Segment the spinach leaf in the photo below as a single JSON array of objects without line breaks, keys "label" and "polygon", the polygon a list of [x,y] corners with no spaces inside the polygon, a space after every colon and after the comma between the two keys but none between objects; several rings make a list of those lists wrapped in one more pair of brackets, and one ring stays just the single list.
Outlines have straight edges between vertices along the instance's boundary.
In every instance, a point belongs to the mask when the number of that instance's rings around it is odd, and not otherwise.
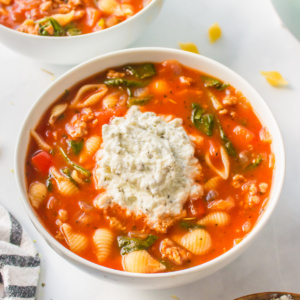
[{"label": "spinach leaf", "polygon": [[81,30],[76,27],[74,23],[72,23],[68,24],[65,28],[65,31],[66,35],[73,36],[80,35],[82,33]]},{"label": "spinach leaf", "polygon": [[84,144],[83,141],[84,140],[76,141],[72,140],[68,140],[67,142],[70,147],[71,147],[72,151],[75,155],[78,155],[82,149]]},{"label": "spinach leaf", "polygon": [[245,170],[248,171],[253,169],[260,165],[263,160],[262,156],[260,155],[258,155],[258,156],[252,163],[247,166]]},{"label": "spinach leaf", "polygon": [[141,105],[146,105],[152,97],[153,96],[147,96],[142,98],[134,97],[129,97],[127,103],[129,107],[133,105],[138,105],[143,106]]},{"label": "spinach leaf", "polygon": [[224,147],[229,156],[234,157],[238,156],[237,155],[236,151],[232,143],[227,137],[222,127],[218,121],[219,128],[220,134],[220,136],[223,142]]},{"label": "spinach leaf", "polygon": [[45,36],[49,36],[50,35],[46,29],[47,27],[52,26],[54,33],[53,31],[53,36],[63,36],[65,35],[65,31],[62,27],[54,18],[50,17],[47,17],[37,21],[39,24],[39,35]]},{"label": "spinach leaf", "polygon": [[216,88],[216,89],[221,91],[228,87],[230,85],[222,82],[217,79],[206,76],[201,76],[202,81],[204,82],[204,86],[207,87],[212,87]]},{"label": "spinach leaf", "polygon": [[200,105],[196,103],[192,103],[192,109],[193,107],[192,116],[192,121],[193,123],[196,127],[198,129],[205,133],[207,135],[211,137],[214,124],[214,119],[212,114],[204,114],[204,110]]},{"label": "spinach leaf", "polygon": [[87,170],[81,166],[75,163],[69,159],[69,158],[61,147],[58,147],[59,150],[62,155],[68,164],[74,168],[74,169],[78,171],[82,174],[87,177],[90,177],[91,176],[91,172]]},{"label": "spinach leaf", "polygon": [[117,240],[118,242],[118,244],[121,249],[121,255],[124,255],[134,251],[142,250],[147,249],[156,241],[158,237],[153,235],[147,235],[149,236],[145,239],[136,238],[132,238],[124,236],[118,236]]},{"label": "spinach leaf", "polygon": [[53,184],[51,180],[51,178],[53,177],[49,176],[46,181],[46,186],[49,192],[51,192],[53,188]]},{"label": "spinach leaf", "polygon": [[105,84],[109,86],[118,86],[135,87],[143,87],[148,85],[149,83],[149,81],[137,81],[120,78],[112,78],[114,79],[109,79],[104,81]]},{"label": "spinach leaf", "polygon": [[65,35],[65,31],[64,30],[58,22],[53,18],[49,18],[49,21],[52,26],[54,30],[54,34],[52,35],[57,36],[63,36]]},{"label": "spinach leaf", "polygon": [[156,75],[156,71],[154,65],[150,63],[147,63],[145,64],[133,66],[129,65],[124,68],[129,74],[138,78],[141,79],[152,77],[155,75]]},{"label": "spinach leaf", "polygon": [[201,229],[206,228],[202,225],[200,225],[196,223],[186,222],[188,221],[182,221],[180,224],[181,227],[183,228],[191,231],[197,229]]}]

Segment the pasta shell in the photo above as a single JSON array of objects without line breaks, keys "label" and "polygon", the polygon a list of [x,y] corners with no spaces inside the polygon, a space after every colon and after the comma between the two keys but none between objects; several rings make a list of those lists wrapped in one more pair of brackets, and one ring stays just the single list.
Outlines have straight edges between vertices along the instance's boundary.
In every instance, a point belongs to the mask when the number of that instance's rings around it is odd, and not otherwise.
[{"label": "pasta shell", "polygon": [[40,148],[45,151],[50,151],[52,149],[41,137],[35,130],[31,129],[30,132],[30,134]]},{"label": "pasta shell", "polygon": [[167,268],[165,266],[155,259],[145,250],[138,250],[140,251],[135,251],[130,253],[123,256],[123,260],[122,261],[124,270],[128,272],[141,273],[154,273],[162,271],[163,271]]},{"label": "pasta shell", "polygon": [[86,141],[82,152],[79,158],[79,162],[81,163],[85,162],[88,158],[92,157],[100,147],[102,141],[101,137],[97,136],[93,136],[86,140]]},{"label": "pasta shell", "polygon": [[75,170],[73,170],[71,174],[72,179],[77,183],[80,184],[85,184],[85,183],[79,176],[77,171]]},{"label": "pasta shell", "polygon": [[269,84],[271,84],[273,86],[285,86],[289,84],[288,81],[286,81],[280,73],[276,71],[260,71],[261,74],[265,77]]},{"label": "pasta shell", "polygon": [[[73,108],[81,108],[86,106],[93,105],[100,101],[101,98],[107,93],[108,89],[105,84],[89,84],[81,87],[77,93],[75,98],[74,99],[71,103],[70,107]],[[95,92],[82,103],[79,103],[80,99],[82,98],[84,94],[90,92]]]},{"label": "pasta shell", "polygon": [[59,190],[62,195],[67,196],[71,196],[75,194],[79,191],[76,185],[67,178],[63,176],[53,167],[50,170],[50,171],[54,178],[57,184]]},{"label": "pasta shell", "polygon": [[185,234],[181,239],[179,244],[180,244],[192,253],[198,255],[202,255],[208,253],[212,246],[212,243],[210,235],[206,230],[202,229],[196,229],[192,231]]},{"label": "pasta shell", "polygon": [[118,103],[120,96],[118,93],[113,93],[108,95],[104,98],[102,104],[103,102],[103,107],[106,108],[113,108]]},{"label": "pasta shell", "polygon": [[210,159],[210,157],[208,153],[205,155],[205,161],[210,168],[225,180],[228,179],[229,176],[230,166],[229,158],[227,153],[223,146],[221,146],[220,149],[221,156],[223,164],[223,170],[221,170],[215,167],[212,163]]},{"label": "pasta shell", "polygon": [[225,212],[212,212],[197,222],[197,224],[202,225],[209,225],[220,226],[224,226],[228,224],[230,219],[229,214]]},{"label": "pasta shell", "polygon": [[30,185],[29,190],[28,196],[31,202],[32,206],[36,209],[38,209],[40,205],[44,200],[46,197],[48,193],[48,191],[46,185],[42,183],[38,182],[35,182]]},{"label": "pasta shell", "polygon": [[197,47],[194,43],[179,43],[180,49],[186,51],[194,53],[199,54],[199,51]]},{"label": "pasta shell", "polygon": [[99,8],[104,12],[111,15],[118,15],[118,16],[122,15],[122,11],[120,5],[117,1],[113,0],[100,0],[98,3]]},{"label": "pasta shell", "polygon": [[70,23],[73,19],[74,15],[74,11],[72,9],[72,11],[66,14],[58,14],[52,15],[52,19],[53,17],[61,26],[65,26]]},{"label": "pasta shell", "polygon": [[66,103],[62,104],[60,104],[56,105],[52,108],[51,113],[49,120],[49,124],[53,125],[54,123],[60,115],[62,115],[67,108],[68,104]]},{"label": "pasta shell", "polygon": [[111,251],[111,248],[113,243],[114,237],[111,231],[107,229],[97,229],[94,234],[93,239],[96,246],[96,254],[99,262],[103,262],[109,255]]},{"label": "pasta shell", "polygon": [[216,189],[221,181],[222,181],[222,178],[218,176],[217,176],[215,177],[214,177],[208,180],[204,185],[204,190],[207,191]]},{"label": "pasta shell", "polygon": [[213,43],[217,41],[221,36],[222,35],[222,31],[218,23],[214,23],[209,29],[208,33],[209,35],[210,42]]},{"label": "pasta shell", "polygon": [[77,253],[82,251],[86,248],[88,244],[88,240],[85,236],[81,234],[75,233],[70,225],[66,223],[65,223],[61,225],[61,230],[70,248],[70,250]]}]

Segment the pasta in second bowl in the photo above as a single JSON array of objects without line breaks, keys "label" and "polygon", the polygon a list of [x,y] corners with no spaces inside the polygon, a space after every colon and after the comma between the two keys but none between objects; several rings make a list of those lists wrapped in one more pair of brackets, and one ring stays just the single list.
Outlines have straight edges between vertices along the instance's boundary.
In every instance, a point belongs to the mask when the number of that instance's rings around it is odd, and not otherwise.
[{"label": "pasta in second bowl", "polygon": [[[131,0],[133,8],[138,5],[135,9],[131,8],[132,15],[127,18],[129,12],[128,3],[122,6],[120,0],[79,1],[50,1],[43,1],[38,7],[39,1],[29,1],[27,6],[8,7],[7,12],[4,13],[6,7],[11,5],[9,1],[0,2],[0,7],[3,11],[0,21],[0,32],[1,42],[6,46],[16,52],[36,60],[42,61],[48,63],[68,65],[77,64],[97,56],[103,54],[125,48],[137,39],[147,27],[152,23],[159,13],[164,0]],[[37,19],[24,19],[24,13],[27,17],[33,14]],[[49,10],[43,11],[43,6],[49,6]],[[23,24],[19,25],[18,20],[24,20]],[[30,14],[24,10],[29,9]],[[15,16],[13,9],[16,9]],[[19,5],[17,1],[15,5]]]},{"label": "pasta in second bowl", "polygon": [[[16,165],[18,180],[25,204],[32,221],[53,248],[67,259],[81,268],[108,280],[146,288],[160,288],[189,283],[212,273],[236,258],[253,239],[268,219],[278,199],[284,176],[284,150],[279,130],[270,112],[256,92],[236,74],[219,64],[204,57],[176,50],[152,48],[124,50],[95,59],[73,69],[52,85],[39,99],[27,118],[20,136]],[[24,144],[29,146],[28,152],[24,154]]]}]

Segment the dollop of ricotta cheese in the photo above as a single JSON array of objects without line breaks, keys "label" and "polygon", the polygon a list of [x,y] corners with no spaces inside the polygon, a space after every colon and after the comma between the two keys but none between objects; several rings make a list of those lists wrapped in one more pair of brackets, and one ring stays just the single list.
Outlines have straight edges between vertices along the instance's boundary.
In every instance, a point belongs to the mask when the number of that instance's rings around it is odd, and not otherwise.
[{"label": "dollop of ricotta cheese", "polygon": [[117,204],[131,213],[138,215],[144,215],[150,227],[163,232],[176,220],[184,216],[183,206],[189,197],[199,198],[203,192],[202,186],[196,182],[201,174],[201,167],[198,161],[194,156],[194,147],[183,127],[181,119],[177,118],[169,122],[152,112],[142,113],[137,106],[132,106],[128,111],[125,117],[115,117],[110,123],[102,127],[102,134],[103,142],[100,149],[96,155],[96,166],[94,172],[96,183],[98,189],[105,189],[104,193],[99,194],[94,203],[99,208],[105,208]]}]

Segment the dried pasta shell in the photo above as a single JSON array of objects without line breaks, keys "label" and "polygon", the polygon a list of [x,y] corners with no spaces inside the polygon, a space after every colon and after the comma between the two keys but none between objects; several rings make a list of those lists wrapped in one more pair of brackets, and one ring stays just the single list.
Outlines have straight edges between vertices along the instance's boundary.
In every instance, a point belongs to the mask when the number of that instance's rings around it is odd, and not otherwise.
[{"label": "dried pasta shell", "polygon": [[70,23],[73,19],[74,15],[74,11],[72,9],[72,11],[66,14],[57,14],[50,16],[54,19],[62,26],[65,26]]},{"label": "dried pasta shell", "polygon": [[230,164],[229,158],[227,153],[223,146],[220,147],[220,152],[223,164],[223,170],[221,170],[215,167],[212,163],[210,159],[210,157],[208,153],[205,155],[205,161],[210,168],[225,180],[228,179],[229,176]]},{"label": "dried pasta shell", "polygon": [[96,246],[96,254],[99,262],[103,262],[109,255],[111,251],[111,248],[113,243],[114,237],[112,233],[109,229],[97,229],[94,234],[93,237],[94,242]]},{"label": "dried pasta shell", "polygon": [[212,245],[212,243],[210,235],[206,230],[202,229],[196,229],[192,231],[185,234],[181,239],[179,243],[180,244],[192,253],[197,255],[201,255],[205,254],[211,249]]},{"label": "dried pasta shell", "polygon": [[38,182],[35,182],[31,184],[29,188],[28,196],[31,202],[32,206],[37,210],[46,197],[48,193],[48,191],[46,185],[42,183]]},{"label": "dried pasta shell", "polygon": [[[93,105],[100,101],[101,98],[107,93],[108,89],[105,84],[89,84],[81,87],[77,93],[74,99],[71,103],[70,107],[73,108],[81,108],[86,106]],[[95,92],[82,103],[79,103],[80,99],[82,98],[84,94],[90,92]]]},{"label": "dried pasta shell", "polygon": [[75,194],[79,191],[77,186],[67,178],[63,176],[53,167],[50,170],[51,174],[52,174],[57,184],[59,190],[62,195],[67,196],[71,196]]},{"label": "dried pasta shell", "polygon": [[222,35],[222,31],[218,23],[214,23],[209,29],[208,31],[210,42],[213,43],[217,41],[221,36]]},{"label": "dried pasta shell", "polygon": [[86,248],[88,244],[88,240],[85,236],[81,234],[75,233],[70,225],[66,223],[65,223],[61,225],[61,230],[70,248],[70,250],[77,253],[82,251]]},{"label": "dried pasta shell", "polygon": [[55,121],[56,121],[58,117],[62,115],[67,108],[68,104],[66,103],[62,103],[64,104],[59,104],[54,106],[51,111],[51,114],[49,120],[49,124],[53,125]]},{"label": "dried pasta shell", "polygon": [[88,158],[92,157],[100,147],[102,140],[100,136],[91,136],[90,138],[86,140],[84,147],[79,158],[79,162],[81,163],[85,162]]},{"label": "dried pasta shell", "polygon": [[35,130],[31,129],[30,132],[30,134],[40,148],[45,151],[50,151],[52,149],[41,137]]},{"label": "dried pasta shell", "polygon": [[220,226],[224,226],[228,224],[230,219],[229,214],[225,212],[212,212],[197,222],[197,224],[202,225],[209,225]]},{"label": "dried pasta shell", "polygon": [[128,272],[141,273],[154,273],[162,271],[163,271],[167,268],[165,266],[155,259],[145,250],[138,250],[140,251],[135,251],[130,253],[123,256],[123,260],[122,261],[124,270]]},{"label": "dried pasta shell", "polygon": [[214,177],[208,180],[204,185],[204,190],[207,191],[216,189],[221,181],[222,181],[222,178],[218,176],[217,176],[215,177]]},{"label": "dried pasta shell", "polygon": [[266,79],[270,85],[275,86],[285,86],[289,84],[288,81],[286,81],[280,73],[276,71],[260,71],[260,72]]},{"label": "dried pasta shell", "polygon": [[199,54],[199,52],[197,46],[193,43],[179,43],[180,49],[186,51],[194,53]]}]

